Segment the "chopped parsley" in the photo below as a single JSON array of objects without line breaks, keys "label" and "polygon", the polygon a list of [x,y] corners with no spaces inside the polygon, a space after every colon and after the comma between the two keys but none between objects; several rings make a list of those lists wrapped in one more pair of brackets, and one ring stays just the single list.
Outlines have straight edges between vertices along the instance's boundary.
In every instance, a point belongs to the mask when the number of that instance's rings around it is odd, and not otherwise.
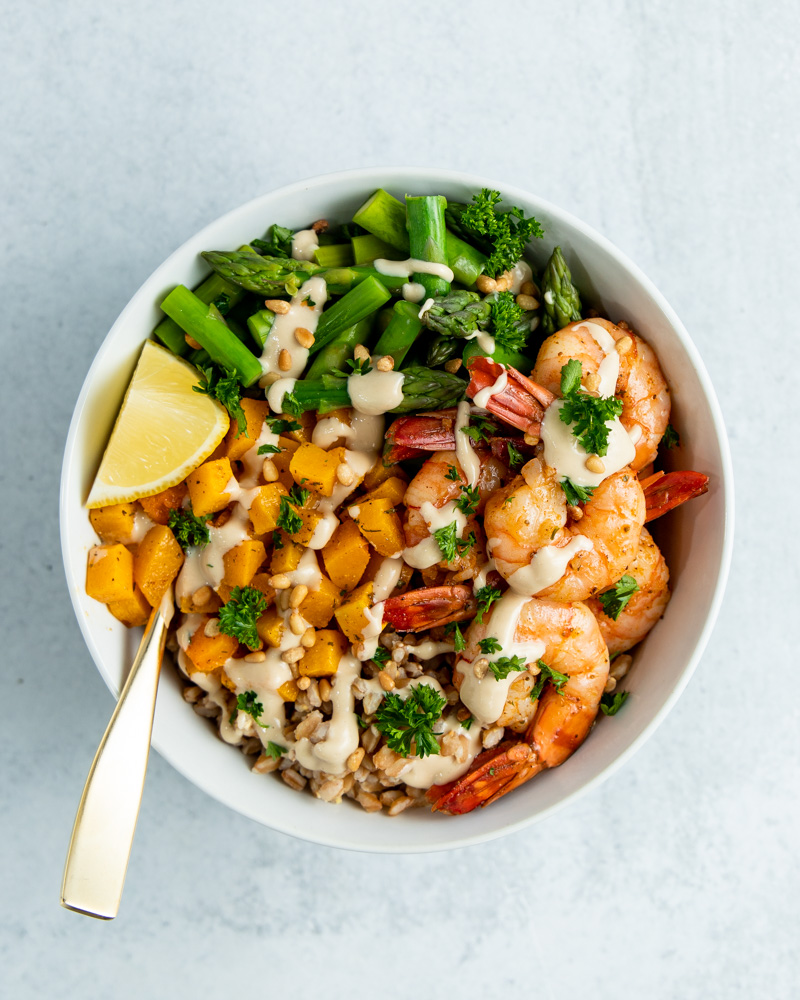
[{"label": "chopped parsley", "polygon": [[475,596],[478,603],[478,611],[475,620],[478,624],[483,624],[483,616],[491,607],[494,602],[500,599],[502,591],[489,585],[486,585],[478,590]]},{"label": "chopped parsley", "polygon": [[627,605],[631,598],[639,589],[637,582],[632,576],[624,574],[613,588],[597,596],[606,615],[614,621],[618,620],[619,616]]},{"label": "chopped parsley", "polygon": [[383,669],[383,665],[389,660],[391,655],[388,649],[379,645],[376,649],[371,659],[379,669]]},{"label": "chopped parsley", "polygon": [[521,257],[529,241],[534,238],[542,238],[544,234],[541,226],[535,218],[526,218],[522,209],[512,207],[500,211],[496,207],[501,198],[500,191],[485,189],[472,197],[473,204],[467,205],[460,214],[459,224],[467,233],[473,235],[488,253],[486,273],[493,276],[512,268]]},{"label": "chopped parsley", "polygon": [[478,641],[480,642],[478,643],[481,653],[488,655],[502,651],[502,648],[498,640],[494,637],[490,636]]},{"label": "chopped parsley", "polygon": [[283,449],[278,446],[270,444],[266,444],[259,446],[257,451],[257,455],[272,454],[279,454]]},{"label": "chopped parsley", "polygon": [[387,693],[376,713],[376,727],[386,738],[387,747],[404,757],[408,757],[412,752],[412,741],[418,758],[440,754],[440,749],[432,728],[440,717],[447,700],[431,686],[422,683],[413,687],[405,700],[393,692]]},{"label": "chopped parsley", "polygon": [[293,230],[274,224],[268,230],[266,239],[253,239],[249,244],[255,252],[263,256],[290,258],[293,238]]},{"label": "chopped parsley", "polygon": [[370,363],[370,358],[361,358],[357,359],[353,358],[345,362],[351,369],[350,373],[341,369],[332,369],[331,374],[339,377],[348,378],[352,374],[365,375],[372,371],[372,367]]},{"label": "chopped parsley", "polygon": [[301,430],[303,425],[293,420],[286,420],[281,418],[267,417],[266,421],[269,425],[272,432],[276,434],[280,434],[292,431]]},{"label": "chopped parsley", "polygon": [[277,760],[288,751],[286,748],[276,743],[269,741],[263,752],[268,756]]},{"label": "chopped parsley", "polygon": [[192,547],[204,547],[209,544],[210,536],[207,524],[209,518],[199,518],[194,515],[190,508],[170,509],[168,520],[168,526],[172,530],[176,540],[184,551]]},{"label": "chopped parsley", "polygon": [[230,718],[231,723],[235,720],[237,712],[241,711],[251,716],[258,725],[262,728],[269,728],[268,724],[264,724],[259,721],[260,717],[263,713],[263,704],[258,700],[255,691],[249,690],[238,695],[235,709]]},{"label": "chopped parsley", "polygon": [[468,732],[474,720],[472,716],[471,716],[461,722],[461,726]]},{"label": "chopped parsley", "polygon": [[603,694],[600,704],[600,708],[604,715],[608,716],[612,716],[616,714],[628,698],[629,692],[625,691],[615,691],[617,692]]},{"label": "chopped parsley", "polygon": [[216,307],[220,314],[224,316],[230,311],[231,306],[229,294],[222,293],[215,299],[214,299],[212,304]]},{"label": "chopped parsley", "polygon": [[565,423],[573,425],[572,432],[587,453],[602,456],[606,455],[608,450],[609,422],[622,413],[622,402],[613,396],[597,398],[580,390],[582,363],[572,358],[561,369],[561,390],[563,399],[559,414],[561,420]]},{"label": "chopped parsley", "polygon": [[513,469],[522,466],[524,463],[524,457],[516,447],[510,442],[507,443],[508,463],[510,468]]},{"label": "chopped parsley", "polygon": [[524,671],[527,665],[526,660],[522,657],[516,655],[511,657],[502,657],[495,661],[489,662],[489,668],[497,680],[503,680],[507,678],[511,672],[517,672]]},{"label": "chopped parsley", "polygon": [[496,427],[493,422],[487,418],[479,416],[472,416],[469,426],[461,428],[461,431],[471,438],[477,444],[483,441],[489,441],[491,437],[496,434]]},{"label": "chopped parsley", "polygon": [[296,416],[301,414],[303,411],[303,406],[298,400],[294,392],[290,392],[286,391],[283,396],[282,403],[283,412]]},{"label": "chopped parsley", "polygon": [[497,343],[508,350],[521,352],[525,350],[530,333],[530,325],[525,319],[525,311],[516,303],[514,295],[508,291],[495,293],[491,306],[491,318],[493,326],[493,335]]},{"label": "chopped parsley", "polygon": [[568,675],[559,672],[541,660],[536,661],[540,671],[535,684],[530,693],[531,700],[535,700],[539,698],[545,685],[548,681],[552,682],[559,694],[569,679]]},{"label": "chopped parsley", "polygon": [[268,603],[263,593],[254,587],[248,586],[243,588],[237,586],[232,589],[230,599],[219,610],[219,631],[235,638],[241,643],[252,649],[259,648],[260,642],[256,625],[258,619],[267,607]]},{"label": "chopped parsley", "polygon": [[456,500],[456,506],[464,515],[469,516],[476,511],[480,498],[478,488],[473,488],[468,485],[462,485],[462,493],[458,500]]},{"label": "chopped parsley", "polygon": [[445,636],[452,636],[454,645],[454,653],[462,652],[466,647],[465,639],[458,623],[454,622],[445,625]]},{"label": "chopped parsley", "polygon": [[238,428],[237,437],[247,432],[247,420],[240,404],[242,388],[235,370],[225,367],[222,371],[212,366],[199,368],[201,375],[201,382],[193,386],[193,391],[206,395],[217,400],[225,406],[231,417],[237,421]]},{"label": "chopped parsley", "polygon": [[457,482],[461,482],[461,476],[457,469],[454,465],[449,465],[448,470],[445,476],[446,480]]},{"label": "chopped parsley", "polygon": [[565,478],[560,484],[566,498],[567,503],[572,506],[576,506],[580,503],[591,500],[595,487],[578,485],[568,478]]},{"label": "chopped parsley", "polygon": [[277,526],[292,536],[303,528],[303,521],[296,508],[302,508],[310,494],[307,490],[294,486],[288,495],[281,495],[279,502],[279,512],[276,521]]},{"label": "chopped parsley", "polygon": [[680,446],[680,436],[671,423],[668,423],[662,438],[661,444],[668,449],[671,449]]},{"label": "chopped parsley", "polygon": [[433,536],[445,560],[451,562],[468,551],[476,542],[476,535],[472,531],[465,540],[458,537],[458,523],[454,521],[444,527],[433,531]]}]

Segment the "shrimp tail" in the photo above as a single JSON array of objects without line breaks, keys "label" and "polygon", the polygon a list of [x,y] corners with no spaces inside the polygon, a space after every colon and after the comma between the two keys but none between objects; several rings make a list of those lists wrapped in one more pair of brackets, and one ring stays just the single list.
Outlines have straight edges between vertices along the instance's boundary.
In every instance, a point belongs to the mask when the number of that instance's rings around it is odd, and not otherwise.
[{"label": "shrimp tail", "polygon": [[499,364],[479,355],[470,359],[466,364],[471,377],[467,392],[468,397],[473,399],[477,393],[494,385],[504,372],[507,378],[506,386],[486,399],[486,409],[508,424],[534,436],[539,436],[544,411],[556,397],[546,389],[526,377],[515,368]]},{"label": "shrimp tail", "polygon": [[387,598],[384,603],[383,620],[397,630],[415,632],[474,617],[477,610],[477,604],[471,587],[454,585],[425,588],[411,591],[396,597]]},{"label": "shrimp tail", "polygon": [[644,480],[641,484],[645,495],[646,505],[646,523],[659,517],[688,500],[706,493],[708,489],[708,476],[697,472],[685,470],[666,473],[658,472]]},{"label": "shrimp tail", "polygon": [[392,447],[410,449],[421,452],[454,450],[456,445],[455,432],[456,410],[452,409],[433,413],[419,414],[396,419],[387,432],[386,439]]},{"label": "shrimp tail", "polygon": [[426,793],[433,810],[458,815],[470,812],[479,806],[485,806],[501,797],[531,778],[543,768],[531,746],[523,741],[505,741],[494,748],[485,751],[477,757],[471,769],[461,778],[445,785],[434,785]]}]

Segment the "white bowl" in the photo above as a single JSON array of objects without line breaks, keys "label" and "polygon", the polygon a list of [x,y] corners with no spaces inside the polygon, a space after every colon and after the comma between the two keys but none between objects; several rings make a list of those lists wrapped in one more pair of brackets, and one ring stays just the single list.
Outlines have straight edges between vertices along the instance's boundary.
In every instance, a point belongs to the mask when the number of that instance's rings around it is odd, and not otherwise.
[{"label": "white bowl", "polygon": [[117,695],[139,639],[139,630],[130,632],[84,592],[87,551],[96,540],[83,505],[141,346],[162,316],[157,304],[176,283],[194,286],[208,273],[199,251],[235,247],[264,232],[272,223],[298,228],[319,217],[347,220],[368,194],[381,185],[398,195],[441,193],[453,200],[466,201],[482,187],[500,187],[505,201],[534,214],[544,226],[545,239],[531,249],[540,263],[557,243],[562,247],[580,288],[613,319],[627,321],[654,346],[673,391],[673,424],[680,430],[683,446],[674,455],[675,467],[694,469],[710,476],[709,493],[674,512],[656,530],[671,569],[673,596],[664,617],[637,652],[626,686],[632,693],[624,709],[614,718],[602,717],[584,745],[562,766],[539,776],[491,806],[461,817],[448,817],[417,808],[396,818],[368,813],[349,801],[335,807],[289,789],[280,781],[250,773],[246,757],[217,738],[213,725],[197,716],[181,697],[182,684],[172,664],[164,664],[152,744],[174,767],[201,788],[231,808],[275,830],[326,845],[375,852],[415,852],[453,848],[492,839],[534,823],[609,776],[645,741],[673,706],[700,660],[721,603],[731,555],[733,527],[732,469],[726,436],[716,396],[697,351],[677,316],[649,280],[612,244],[574,217],[524,191],[479,177],[449,171],[412,169],[361,169],[300,182],[253,200],[210,224],[173,253],[136,292],[106,337],[85,380],[71,422],[63,462],[60,511],[63,558],[74,608],[88,647],[107,686]]}]

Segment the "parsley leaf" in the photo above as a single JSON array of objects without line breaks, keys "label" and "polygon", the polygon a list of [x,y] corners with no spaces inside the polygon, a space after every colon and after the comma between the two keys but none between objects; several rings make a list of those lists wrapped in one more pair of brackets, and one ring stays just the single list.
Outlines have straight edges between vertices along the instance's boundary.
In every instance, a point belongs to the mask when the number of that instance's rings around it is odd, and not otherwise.
[{"label": "parsley leaf", "polygon": [[559,672],[547,665],[542,659],[537,661],[540,671],[533,689],[530,693],[531,700],[535,700],[539,698],[544,687],[547,682],[551,681],[559,694],[569,679],[568,675]]},{"label": "parsley leaf", "polygon": [[629,692],[625,691],[617,691],[612,694],[608,692],[601,697],[600,708],[604,715],[608,716],[612,716],[616,714],[628,698]]},{"label": "parsley leaf", "polygon": [[281,418],[267,417],[266,421],[269,425],[272,432],[276,434],[280,434],[288,432],[302,429],[301,423],[291,420],[286,420]]},{"label": "parsley leaf", "polygon": [[445,635],[448,636],[452,635],[454,644],[454,652],[458,653],[463,651],[466,647],[466,643],[459,624],[455,622],[451,622],[445,626]]},{"label": "parsley leaf", "polygon": [[291,229],[274,224],[268,229],[266,241],[258,238],[251,240],[249,244],[253,250],[263,256],[290,258],[292,245],[293,233]]},{"label": "parsley leaf", "polygon": [[613,588],[597,596],[606,615],[614,621],[618,620],[619,616],[627,605],[631,598],[639,589],[637,582],[632,576],[624,574]]},{"label": "parsley leaf", "polygon": [[286,748],[276,743],[269,741],[263,752],[268,756],[276,760],[278,759],[287,752]]},{"label": "parsley leaf", "polygon": [[433,532],[433,536],[445,560],[451,562],[471,548],[476,542],[476,536],[472,531],[465,540],[458,537],[458,523],[454,521],[448,525]]},{"label": "parsley leaf", "polygon": [[508,291],[496,293],[491,303],[490,312],[493,329],[493,336],[498,344],[510,351],[524,351],[529,337],[530,331],[529,323],[525,323],[525,312],[516,302],[513,294]]},{"label": "parsley leaf", "polygon": [[276,521],[277,527],[281,528],[291,535],[296,534],[303,526],[303,521],[296,508],[302,508],[309,496],[309,491],[295,485],[288,495],[281,495],[279,502],[279,512]]},{"label": "parsley leaf", "polygon": [[388,649],[379,645],[376,649],[374,654],[371,659],[380,669],[383,669],[383,665],[389,660],[391,655]]},{"label": "parsley leaf", "polygon": [[479,492],[477,488],[473,488],[467,485],[463,485],[461,495],[456,502],[456,507],[463,513],[468,516],[474,513],[480,500]]},{"label": "parsley leaf", "polygon": [[452,465],[448,465],[448,470],[445,476],[446,480],[457,482],[461,482],[461,476],[456,467]]},{"label": "parsley leaf", "polygon": [[502,680],[507,678],[511,672],[520,672],[526,669],[527,664],[524,658],[519,656],[514,656],[510,657],[502,657],[495,661],[489,662],[489,668],[497,680]]},{"label": "parsley leaf", "polygon": [[216,307],[220,314],[224,316],[229,312],[231,307],[230,297],[227,293],[222,293],[215,299],[214,299],[212,304]]},{"label": "parsley leaf", "polygon": [[478,590],[475,596],[477,600],[479,608],[475,621],[479,624],[483,624],[483,615],[490,609],[491,605],[501,597],[501,591],[489,585],[486,585]]},{"label": "parsley leaf", "polygon": [[210,536],[207,524],[209,518],[199,518],[194,515],[190,508],[182,508],[178,509],[171,509],[168,518],[168,526],[172,530],[176,540],[184,551],[191,547],[204,547],[209,544]]},{"label": "parsley leaf", "polygon": [[671,449],[680,446],[680,436],[671,423],[668,423],[662,438],[661,444],[668,449]]},{"label": "parsley leaf", "polygon": [[528,242],[533,238],[543,238],[543,231],[536,218],[526,218],[522,209],[514,207],[501,211],[495,207],[501,198],[499,191],[484,188],[479,194],[472,196],[473,204],[465,206],[460,215],[459,226],[469,234],[479,237],[478,243],[490,254],[486,266],[486,273],[493,276],[514,266],[522,256]]},{"label": "parsley leaf", "polygon": [[263,704],[257,700],[257,696],[254,691],[250,690],[238,695],[235,709],[231,716],[229,721],[234,722],[238,710],[250,715],[261,728],[269,728],[268,724],[261,723],[259,719],[263,712]]},{"label": "parsley leaf", "polygon": [[509,468],[513,469],[523,465],[524,463],[524,457],[514,445],[508,441],[507,446]]},{"label": "parsley leaf", "polygon": [[565,495],[567,503],[572,506],[577,506],[579,503],[591,500],[595,487],[586,486],[582,486],[575,483],[566,477],[560,484]]},{"label": "parsley leaf", "polygon": [[473,716],[469,716],[469,717],[461,722],[461,726],[468,732],[474,720]]},{"label": "parsley leaf", "polygon": [[263,593],[254,587],[248,586],[243,588],[237,586],[232,589],[229,601],[219,609],[219,631],[235,638],[252,649],[259,648],[260,642],[256,626],[258,619],[267,607],[268,603]]},{"label": "parsley leaf", "polygon": [[395,693],[388,692],[376,713],[376,727],[386,738],[387,745],[402,757],[408,757],[412,752],[412,740],[415,746],[415,753],[419,758],[440,753],[439,745],[433,733],[433,726],[441,716],[446,700],[430,685],[420,684],[413,687],[405,700]]},{"label": "parsley leaf", "polygon": [[295,394],[287,391],[284,394],[282,401],[283,412],[296,416],[303,412],[303,407],[298,400]]},{"label": "parsley leaf", "polygon": [[562,368],[561,388],[563,398],[559,414],[561,421],[568,424],[573,424],[572,433],[588,453],[603,457],[608,451],[609,422],[622,413],[622,402],[613,396],[597,398],[579,390],[582,364],[575,359],[571,359]]},{"label": "parsley leaf", "polygon": [[478,416],[472,416],[470,425],[466,427],[462,427],[460,430],[477,443],[484,441],[489,441],[491,437],[496,434],[496,427],[493,422],[484,417]]},{"label": "parsley leaf", "polygon": [[257,451],[257,455],[270,454],[279,454],[283,449],[278,446],[270,444],[266,444],[259,446]]},{"label": "parsley leaf", "polygon": [[237,437],[247,432],[247,420],[240,404],[242,388],[235,370],[227,367],[221,371],[214,367],[199,367],[201,375],[201,382],[196,385],[192,386],[193,391],[207,395],[212,398],[216,399],[226,407],[232,419],[236,419],[238,427]]},{"label": "parsley leaf", "polygon": [[491,654],[502,651],[502,648],[498,640],[494,637],[489,636],[479,641],[478,645],[483,654]]},{"label": "parsley leaf", "polygon": [[372,367],[369,358],[361,358],[357,359],[353,358],[345,362],[351,369],[351,373],[340,369],[332,369],[330,374],[340,377],[347,378],[352,374],[365,375],[372,371]]}]

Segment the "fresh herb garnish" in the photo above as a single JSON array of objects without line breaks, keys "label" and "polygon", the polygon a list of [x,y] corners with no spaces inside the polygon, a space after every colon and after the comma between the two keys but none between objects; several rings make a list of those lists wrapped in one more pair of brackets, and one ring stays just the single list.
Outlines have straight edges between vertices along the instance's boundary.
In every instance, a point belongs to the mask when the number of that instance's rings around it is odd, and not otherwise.
[{"label": "fresh herb garnish", "polygon": [[616,714],[628,698],[629,692],[625,691],[617,691],[612,694],[608,692],[601,697],[600,708],[604,715],[608,716],[612,716]]},{"label": "fresh herb garnish", "polygon": [[446,480],[457,482],[461,482],[461,476],[457,469],[454,465],[449,465],[447,472],[445,476]]},{"label": "fresh herb garnish", "polygon": [[282,411],[295,416],[300,415],[303,411],[303,406],[298,400],[294,392],[288,391],[284,393],[282,401]]},{"label": "fresh herb garnish", "polygon": [[259,648],[260,642],[256,625],[258,619],[267,608],[268,603],[263,593],[254,587],[248,586],[244,588],[237,586],[232,589],[230,598],[219,610],[219,631],[235,638],[241,643],[252,649]]},{"label": "fresh herb garnish", "polygon": [[474,513],[480,501],[479,492],[477,488],[473,488],[465,484],[462,488],[461,496],[456,501],[456,506],[464,515],[469,516]]},{"label": "fresh herb garnish", "polygon": [[266,444],[259,446],[257,451],[257,455],[272,454],[279,454],[283,449],[278,446],[270,444]]},{"label": "fresh herb garnish", "polygon": [[500,191],[485,189],[472,197],[473,204],[466,206],[460,214],[460,226],[468,233],[478,237],[478,241],[489,254],[485,273],[494,276],[513,267],[522,256],[527,244],[532,238],[543,238],[543,231],[536,218],[526,218],[522,209],[514,207],[499,211],[496,207],[501,198]]},{"label": "fresh herb garnish", "polygon": [[230,718],[231,723],[235,720],[236,714],[239,711],[249,714],[261,728],[269,728],[268,724],[264,724],[259,721],[260,717],[263,713],[263,704],[258,700],[255,691],[249,690],[238,695],[235,709]]},{"label": "fresh herb garnish", "polygon": [[471,548],[476,542],[475,533],[471,532],[465,540],[458,537],[458,523],[454,521],[448,525],[433,532],[433,536],[445,560],[451,562]]},{"label": "fresh herb garnish", "polygon": [[371,658],[372,662],[376,664],[379,669],[383,669],[383,665],[389,660],[391,655],[388,649],[380,645],[376,648],[375,652]]},{"label": "fresh herb garnish", "polygon": [[272,432],[276,434],[280,434],[292,431],[301,430],[303,425],[295,421],[272,417],[267,417],[266,421],[269,425]]},{"label": "fresh herb garnish", "polygon": [[483,624],[483,616],[491,607],[494,602],[500,599],[502,591],[489,585],[486,585],[478,590],[475,596],[478,603],[478,612],[474,620],[479,624]]},{"label": "fresh herb garnish", "polygon": [[362,716],[356,714],[356,720],[360,728],[364,730],[368,729],[372,723],[367,722]]},{"label": "fresh herb garnish", "polygon": [[274,224],[268,231],[266,240],[256,238],[250,241],[250,245],[259,255],[286,258],[290,258],[293,238],[293,230]]},{"label": "fresh herb garnish", "polygon": [[388,747],[405,758],[412,753],[412,740],[415,745],[415,753],[419,758],[440,753],[439,745],[433,733],[433,727],[440,717],[447,701],[431,685],[420,684],[413,687],[405,700],[395,693],[387,693],[376,713],[376,728],[385,736]]},{"label": "fresh herb garnish", "polygon": [[220,314],[224,316],[230,311],[231,306],[229,294],[222,293],[215,299],[214,299],[212,304],[216,307]]},{"label": "fresh herb garnish", "polygon": [[661,441],[661,444],[668,449],[671,449],[680,446],[680,436],[671,423],[668,423]]},{"label": "fresh herb garnish", "polygon": [[523,465],[524,463],[524,457],[514,445],[508,441],[507,446],[509,468],[513,469]]},{"label": "fresh herb garnish", "polygon": [[502,648],[498,640],[494,637],[490,636],[478,641],[478,643],[481,653],[488,655],[496,652],[500,652]]},{"label": "fresh herb garnish", "polygon": [[316,305],[316,301],[312,300],[310,295],[305,295],[302,301],[303,304],[313,309]]},{"label": "fresh herb garnish", "polygon": [[271,741],[269,741],[263,751],[268,756],[275,760],[277,760],[287,752],[287,748]]},{"label": "fresh herb garnish", "polygon": [[525,322],[525,312],[516,302],[513,294],[508,291],[495,293],[491,303],[491,319],[495,341],[508,350],[521,352],[525,349],[530,333],[530,324]]},{"label": "fresh herb garnish", "polygon": [[452,622],[445,625],[445,636],[452,636],[454,645],[454,652],[461,652],[466,648],[466,644],[464,636],[458,623]]},{"label": "fresh herb garnish", "polygon": [[579,503],[591,500],[595,487],[587,486],[582,486],[573,482],[569,478],[565,478],[560,484],[565,495],[567,503],[572,506],[577,506]]},{"label": "fresh herb garnish", "polygon": [[637,582],[632,576],[624,574],[613,588],[597,596],[606,615],[614,621],[618,620],[619,616],[627,605],[631,598],[639,589]]},{"label": "fresh herb garnish", "polygon": [[303,521],[296,508],[302,508],[309,496],[309,491],[294,485],[288,495],[281,495],[279,502],[279,512],[276,521],[277,526],[293,536],[303,527]]},{"label": "fresh herb garnish", "polygon": [[502,680],[507,678],[511,672],[517,672],[524,671],[527,665],[526,660],[522,657],[516,655],[511,657],[502,657],[495,661],[489,662],[489,668],[497,680]]},{"label": "fresh herb garnish", "polygon": [[199,368],[201,375],[201,382],[197,385],[192,386],[194,391],[216,399],[225,406],[231,417],[237,421],[238,428],[237,437],[247,432],[247,420],[240,404],[242,388],[237,375],[233,369],[225,367],[222,371],[212,366]]},{"label": "fresh herb garnish", "polygon": [[469,716],[469,717],[461,722],[461,726],[468,732],[474,720],[473,716]]},{"label": "fresh herb garnish", "polygon": [[371,358],[366,358],[350,359],[345,362],[351,369],[350,373],[341,369],[332,369],[330,373],[335,376],[346,378],[353,374],[364,375],[368,374],[373,369],[370,362]]},{"label": "fresh herb garnish", "polygon": [[477,443],[484,441],[489,441],[491,436],[496,435],[496,427],[493,422],[486,418],[479,416],[472,416],[470,425],[462,428],[460,430]]},{"label": "fresh herb garnish", "polygon": [[540,671],[535,684],[530,694],[531,701],[538,699],[545,685],[548,681],[552,682],[559,694],[569,679],[568,675],[559,672],[541,660],[536,661]]},{"label": "fresh herb garnish", "polygon": [[204,547],[209,544],[210,538],[209,529],[207,525],[208,518],[199,518],[194,515],[190,508],[182,508],[178,509],[171,509],[168,518],[168,524],[181,548],[185,551],[192,547]]},{"label": "fresh herb garnish", "polygon": [[590,454],[605,456],[608,450],[609,422],[622,413],[622,402],[613,396],[596,398],[580,390],[581,362],[571,358],[562,368],[561,390],[563,399],[559,414],[561,420],[565,423],[573,425],[572,432],[582,446]]}]

